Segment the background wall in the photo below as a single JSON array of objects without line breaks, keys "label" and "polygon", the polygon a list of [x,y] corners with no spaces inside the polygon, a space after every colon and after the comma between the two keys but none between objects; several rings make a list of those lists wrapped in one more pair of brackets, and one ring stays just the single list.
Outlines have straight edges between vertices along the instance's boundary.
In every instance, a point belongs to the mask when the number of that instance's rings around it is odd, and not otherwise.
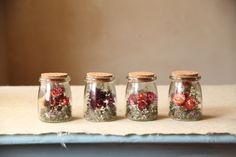
[{"label": "background wall", "polygon": [[5,25],[6,27],[5,18],[5,13],[4,2],[0,0],[0,85],[3,84],[8,84],[8,80],[7,63],[7,59],[6,42],[6,30]]},{"label": "background wall", "polygon": [[[199,71],[203,77],[202,83],[207,84],[225,84],[236,83],[236,1],[232,0],[181,0],[177,1],[169,0],[63,0],[59,1],[55,0],[5,0],[0,9],[0,30],[1,34],[6,33],[6,40],[0,39],[1,50],[0,67],[1,76],[0,83],[2,84],[19,85],[38,84],[38,78],[41,72],[59,71],[68,72],[72,77],[72,84],[84,84],[83,80],[84,76],[87,71],[103,71],[114,72],[117,76],[117,83],[125,83],[125,77],[129,71],[145,70],[152,71],[158,74],[158,84],[166,84],[169,82],[168,77],[170,72],[175,69],[193,69]],[[7,59],[4,59],[3,51],[7,50]],[[3,27],[4,17],[6,22],[4,32]],[[8,70],[7,73],[2,72],[6,66]],[[6,49],[2,46],[5,42]],[[4,13],[1,8],[5,9]],[[3,63],[7,60],[6,64]]]}]

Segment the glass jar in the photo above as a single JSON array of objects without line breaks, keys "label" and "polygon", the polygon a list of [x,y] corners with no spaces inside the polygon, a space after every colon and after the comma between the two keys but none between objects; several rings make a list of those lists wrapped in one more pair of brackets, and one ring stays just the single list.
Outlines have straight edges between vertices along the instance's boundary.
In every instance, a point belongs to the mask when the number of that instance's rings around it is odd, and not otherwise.
[{"label": "glass jar", "polygon": [[72,116],[71,111],[71,96],[70,83],[69,85],[70,78],[67,73],[42,73],[40,79],[39,78],[40,84],[38,94],[38,111],[40,120],[44,122],[56,123],[57,122],[63,122],[71,120]]},{"label": "glass jar", "polygon": [[126,89],[126,115],[128,119],[138,121],[151,121],[157,119],[158,110],[157,106],[158,102],[157,91],[156,82],[155,84],[156,77],[154,73],[148,72],[130,72],[127,77],[128,81]]},{"label": "glass jar", "polygon": [[112,121],[116,119],[116,92],[114,84],[114,75],[110,73],[95,72],[91,72],[86,74],[86,84],[84,94],[84,103],[85,105],[84,110],[85,108],[84,113],[85,119],[86,119],[90,121],[97,122]]},{"label": "glass jar", "polygon": [[169,98],[170,106],[169,115],[172,119],[186,121],[193,121],[200,120],[202,116],[202,94],[201,87],[199,81],[201,77],[199,76],[198,72],[192,71],[173,71],[170,77],[171,81],[169,89]]}]

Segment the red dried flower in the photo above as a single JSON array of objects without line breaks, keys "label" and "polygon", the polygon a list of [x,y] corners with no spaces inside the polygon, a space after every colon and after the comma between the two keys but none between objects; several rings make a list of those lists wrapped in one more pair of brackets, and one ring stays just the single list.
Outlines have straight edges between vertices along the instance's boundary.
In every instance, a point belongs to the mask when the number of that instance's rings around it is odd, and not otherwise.
[{"label": "red dried flower", "polygon": [[128,98],[128,104],[133,104],[131,105],[137,104],[137,99],[135,94],[131,94]]},{"label": "red dried flower", "polygon": [[67,97],[62,97],[59,101],[61,105],[65,106],[69,105],[69,98]]},{"label": "red dried flower", "polygon": [[192,110],[196,108],[197,107],[197,103],[195,99],[191,97],[189,97],[188,99],[187,97],[185,104],[184,102],[184,107],[188,110]]},{"label": "red dried flower", "polygon": [[88,105],[92,107],[92,109],[101,108],[102,106],[106,107],[106,105],[112,106],[115,101],[115,98],[111,91],[102,91],[99,87],[98,89],[97,87],[95,92],[91,90],[89,93],[89,101]]},{"label": "red dried flower", "polygon": [[56,88],[51,89],[51,95],[53,98],[57,98],[63,95],[64,91],[64,88],[62,87],[54,87]]},{"label": "red dried flower", "polygon": [[147,101],[143,100],[139,101],[138,102],[138,106],[139,110],[142,110],[146,108],[149,104],[148,105]]},{"label": "red dried flower", "polygon": [[177,105],[181,105],[179,106],[183,105],[186,99],[185,95],[180,93],[175,94],[172,98],[172,102]]},{"label": "red dried flower", "polygon": [[51,97],[49,101],[49,105],[52,106],[57,105],[57,102],[55,98]]},{"label": "red dried flower", "polygon": [[153,92],[147,92],[147,96],[150,103],[152,103],[157,100],[157,95]]},{"label": "red dried flower", "polygon": [[102,108],[100,107],[105,106],[105,104],[103,100],[102,99],[98,99],[97,101],[96,99],[96,107],[98,108]]},{"label": "red dried flower", "polygon": [[140,111],[141,110],[142,110],[146,108],[152,103],[157,100],[157,97],[155,93],[153,92],[141,92],[143,93],[135,94],[131,94],[128,98],[128,104],[133,105],[137,105]]},{"label": "red dried flower", "polygon": [[140,101],[147,101],[147,94],[145,93],[139,93],[137,97],[137,100]]}]

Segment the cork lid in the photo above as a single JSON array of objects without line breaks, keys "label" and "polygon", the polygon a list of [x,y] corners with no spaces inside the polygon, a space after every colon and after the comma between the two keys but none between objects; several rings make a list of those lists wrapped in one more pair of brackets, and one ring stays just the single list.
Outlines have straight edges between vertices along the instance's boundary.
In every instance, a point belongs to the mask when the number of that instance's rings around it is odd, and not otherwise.
[{"label": "cork lid", "polygon": [[62,79],[66,79],[68,77],[68,73],[60,73],[56,72],[54,73],[41,73],[41,78],[44,79],[52,79],[55,80],[53,79],[57,80]]},{"label": "cork lid", "polygon": [[147,80],[155,80],[156,78],[156,77],[155,73],[151,72],[129,72],[128,75],[128,79],[132,79],[143,80],[149,81]]},{"label": "cork lid", "polygon": [[114,79],[114,75],[112,73],[98,72],[88,72],[86,75],[86,79],[89,80],[105,80],[109,81],[110,79],[110,81]]},{"label": "cork lid", "polygon": [[171,74],[172,77],[175,78],[195,78],[199,77],[199,76],[198,72],[189,70],[176,70],[178,71],[173,71]]}]

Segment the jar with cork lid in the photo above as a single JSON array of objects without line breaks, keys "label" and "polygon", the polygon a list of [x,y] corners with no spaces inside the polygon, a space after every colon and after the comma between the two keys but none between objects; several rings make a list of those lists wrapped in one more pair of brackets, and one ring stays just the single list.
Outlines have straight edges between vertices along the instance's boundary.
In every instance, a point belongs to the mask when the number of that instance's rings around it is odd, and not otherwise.
[{"label": "jar with cork lid", "polygon": [[72,102],[70,84],[69,85],[70,80],[70,76],[66,73],[42,73],[39,80],[40,84],[38,92],[38,109],[39,119],[44,122],[49,122],[54,123],[59,122],[63,122],[71,120],[72,116],[71,105]]},{"label": "jar with cork lid", "polygon": [[182,70],[178,70],[180,71],[173,71],[170,76],[171,82],[169,88],[169,100],[170,104],[169,111],[169,115],[172,119],[184,121],[193,121],[200,120],[202,116],[202,93],[201,86],[199,81],[201,77],[198,72],[194,71]]},{"label": "jar with cork lid", "polygon": [[86,120],[95,122],[99,122],[112,121],[116,119],[116,91],[114,83],[115,76],[111,73],[97,72],[88,72],[86,76],[86,84],[84,94],[84,116]]},{"label": "jar with cork lid", "polygon": [[129,72],[127,78],[128,80],[126,88],[126,115],[128,119],[136,121],[151,121],[157,119],[158,109],[158,98],[157,87],[155,82],[156,78],[155,74],[151,72]]}]

